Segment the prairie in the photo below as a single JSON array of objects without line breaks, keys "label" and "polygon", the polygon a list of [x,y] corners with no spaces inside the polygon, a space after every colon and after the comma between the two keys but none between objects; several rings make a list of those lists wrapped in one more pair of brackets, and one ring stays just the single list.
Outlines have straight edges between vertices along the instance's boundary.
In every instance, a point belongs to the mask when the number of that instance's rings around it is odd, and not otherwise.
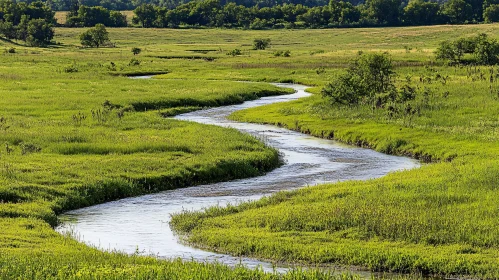
[{"label": "prairie", "polygon": [[[54,232],[51,227],[57,223],[57,214],[67,210],[140,194],[196,184],[258,175],[279,165],[278,154],[255,139],[233,130],[166,119],[162,116],[206,107],[237,103],[260,96],[289,93],[262,82],[293,82],[316,86],[310,90],[317,93],[324,84],[340,73],[359,52],[387,52],[392,55],[400,84],[410,75],[412,84],[430,90],[428,106],[418,117],[389,119],[382,111],[371,112],[368,107],[334,107],[318,95],[289,104],[279,104],[238,113],[232,117],[239,120],[276,124],[316,135],[373,148],[381,152],[412,156],[431,163],[418,170],[396,173],[377,180],[317,186],[290,193],[282,193],[256,202],[176,216],[173,224],[178,230],[189,229],[190,242],[220,251],[281,261],[320,264],[338,263],[363,266],[373,270],[449,275],[469,275],[498,278],[497,251],[496,147],[497,133],[497,82],[489,82],[490,67],[451,67],[434,60],[433,52],[440,41],[484,32],[495,38],[499,33],[496,25],[420,27],[355,29],[248,31],[242,30],[198,29],[183,30],[126,28],[109,29],[114,48],[85,49],[80,47],[77,37],[84,29],[57,28],[55,40],[59,43],[48,48],[27,48],[15,42],[0,41],[0,49],[14,48],[16,53],[2,52],[0,63],[0,218],[0,274],[2,278],[104,278],[129,279],[132,275],[138,278],[303,279],[351,277],[355,275],[334,276],[316,271],[293,271],[283,276],[240,268],[232,269],[220,265],[170,261],[98,251]],[[271,48],[261,51],[251,50],[254,38],[271,38]],[[132,80],[125,75],[160,74],[153,80]],[[291,57],[276,57],[273,52],[289,50]],[[437,73],[449,77],[445,85],[435,79]],[[242,56],[231,56],[226,53],[236,48],[242,50]],[[141,54],[133,56],[131,47],[142,48]],[[430,77],[431,83],[422,83],[421,76]]]}]

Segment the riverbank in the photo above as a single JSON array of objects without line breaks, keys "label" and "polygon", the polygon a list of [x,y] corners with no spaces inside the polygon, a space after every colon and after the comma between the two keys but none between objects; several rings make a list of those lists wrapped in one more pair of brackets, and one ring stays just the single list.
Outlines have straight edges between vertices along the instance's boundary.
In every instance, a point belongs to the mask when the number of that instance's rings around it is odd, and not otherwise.
[{"label": "riverbank", "polygon": [[[499,248],[497,183],[498,163],[496,115],[499,105],[497,98],[486,88],[497,86],[485,80],[475,80],[467,68],[442,67],[428,70],[424,75],[449,75],[446,83],[423,84],[413,78],[413,84],[430,92],[429,104],[408,122],[406,118],[388,118],[383,110],[374,111],[367,106],[342,107],[330,105],[327,99],[316,96],[286,104],[273,104],[261,108],[237,112],[231,117],[239,121],[272,124],[319,136],[374,149],[385,153],[411,156],[432,163],[419,169],[395,173],[379,179],[363,182],[357,181],[323,185],[286,193],[279,193],[272,197],[234,207],[209,209],[198,212],[186,212],[173,217],[172,225],[180,231],[189,234],[188,241],[220,252],[302,264],[324,264],[337,263],[364,267],[374,271],[387,271],[433,275],[490,278],[499,278],[497,254]],[[494,71],[485,67],[476,67],[473,72]]]},{"label": "riverbank", "polygon": [[185,246],[167,225],[172,215],[186,209],[198,210],[217,205],[236,205],[243,201],[254,200],[279,191],[295,189],[320,183],[353,180],[365,180],[383,176],[390,172],[419,167],[419,162],[407,158],[384,155],[373,151],[340,144],[334,141],[320,139],[273,126],[250,124],[230,121],[225,118],[230,114],[246,108],[258,107],[278,102],[287,102],[309,96],[300,85],[280,84],[279,86],[295,89],[296,94],[268,97],[236,105],[213,108],[180,115],[176,119],[233,128],[261,139],[270,147],[278,150],[284,164],[278,168],[262,176],[248,179],[198,186],[112,202],[69,212],[61,217],[67,221],[55,230],[63,233],[69,231],[77,236],[81,236],[80,240],[90,245],[106,244],[101,249],[114,249],[133,254],[136,249],[164,258],[179,258],[204,262],[221,262],[230,266],[242,265],[253,268],[260,266],[266,271],[271,272],[275,270],[286,272],[286,267],[277,267],[271,263],[209,252]]}]

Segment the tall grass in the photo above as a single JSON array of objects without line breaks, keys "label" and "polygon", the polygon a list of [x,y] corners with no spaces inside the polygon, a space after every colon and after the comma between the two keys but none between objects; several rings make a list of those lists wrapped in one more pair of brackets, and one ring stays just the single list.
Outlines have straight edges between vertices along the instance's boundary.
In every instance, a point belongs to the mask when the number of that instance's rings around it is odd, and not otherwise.
[{"label": "tall grass", "polygon": [[[435,93],[431,108],[413,120],[387,118],[380,112],[373,115],[368,108],[335,108],[315,97],[292,104],[270,106],[257,112],[237,114],[238,119],[272,123],[320,136],[329,137],[391,153],[415,156],[430,162],[440,162],[415,171],[395,174],[377,181],[343,183],[277,195],[257,202],[199,213],[187,213],[174,218],[176,227],[191,232],[191,241],[236,254],[260,256],[277,260],[319,263],[337,262],[367,266],[374,270],[421,271],[426,273],[467,274],[496,278],[497,232],[495,198],[497,102],[496,85],[482,81],[477,70],[450,68],[433,62],[433,50],[441,40],[483,32],[499,36],[496,25],[397,28],[255,31],[227,30],[110,29],[110,37],[117,48],[79,49],[78,35],[82,29],[56,29],[58,45],[47,48],[30,48],[0,40],[0,49],[16,48],[15,53],[1,52],[0,65],[0,279],[138,278],[199,279],[322,279],[353,278],[353,275],[335,276],[315,271],[294,271],[282,276],[242,268],[232,269],[219,265],[174,261],[159,261],[152,258],[100,252],[58,235],[49,227],[57,223],[57,214],[67,210],[129,196],[178,187],[257,175],[278,165],[277,153],[256,140],[233,130],[176,121],[162,117],[205,107],[236,103],[262,96],[289,92],[262,83],[239,83],[234,81],[291,81],[320,86],[339,73],[347,62],[360,51],[387,51],[393,55],[401,81],[409,73],[416,84],[421,75],[435,75],[434,70],[451,77],[446,87],[434,83],[417,86],[431,88]],[[273,48],[258,52],[250,50],[253,38],[272,38]],[[151,80],[131,80],[123,75],[168,73]],[[214,60],[182,59],[207,49]],[[274,57],[273,52],[290,49],[292,57]],[[225,54],[236,47],[244,54],[233,58]],[[135,57],[130,51],[138,46],[144,51]],[[140,60],[140,66],[130,66],[131,57]]]}]

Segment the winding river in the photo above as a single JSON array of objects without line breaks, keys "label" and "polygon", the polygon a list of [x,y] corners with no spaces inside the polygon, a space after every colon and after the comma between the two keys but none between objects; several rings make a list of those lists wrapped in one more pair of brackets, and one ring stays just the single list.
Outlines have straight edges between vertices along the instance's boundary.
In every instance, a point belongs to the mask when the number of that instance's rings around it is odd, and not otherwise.
[{"label": "winding river", "polygon": [[[419,163],[415,160],[407,158],[387,155],[366,149],[349,146],[330,140],[321,139],[274,126],[234,122],[226,119],[231,112],[272,103],[290,101],[309,96],[305,91],[306,87],[301,85],[277,84],[278,86],[293,88],[297,93],[282,96],[266,97],[236,105],[207,109],[179,115],[175,119],[235,128],[260,138],[269,145],[279,150],[285,162],[283,166],[260,177],[166,191],[160,193],[124,199],[68,212],[60,217],[63,222],[56,230],[61,233],[69,232],[82,242],[104,250],[117,250],[129,253],[139,252],[154,255],[160,258],[179,258],[204,262],[219,262],[229,265],[243,264],[249,267],[260,267],[266,270],[274,270],[272,263],[215,253],[198,249],[182,244],[169,227],[170,215],[184,209],[195,210],[214,205],[226,205],[259,198],[281,190],[288,190],[321,183],[349,180],[362,180],[380,177],[390,172],[418,167]],[[277,271],[287,269],[278,267]]]}]

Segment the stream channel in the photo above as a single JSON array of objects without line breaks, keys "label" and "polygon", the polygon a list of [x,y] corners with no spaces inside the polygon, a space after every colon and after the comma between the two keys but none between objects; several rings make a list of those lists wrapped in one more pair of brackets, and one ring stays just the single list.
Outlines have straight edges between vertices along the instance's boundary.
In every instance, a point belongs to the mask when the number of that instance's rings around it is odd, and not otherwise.
[{"label": "stream channel", "polygon": [[[203,262],[218,262],[232,266],[241,264],[251,268],[260,267],[267,271],[285,271],[288,266],[276,267],[272,263],[249,258],[243,258],[201,250],[182,243],[169,226],[170,215],[184,210],[197,210],[215,205],[236,204],[243,201],[254,200],[281,190],[290,190],[322,183],[350,180],[364,180],[383,176],[390,172],[419,167],[419,162],[413,159],[383,154],[369,149],[354,147],[330,140],[322,139],[274,126],[236,122],[228,120],[227,116],[236,111],[278,102],[290,101],[309,96],[305,86],[290,84],[275,84],[278,86],[292,88],[297,92],[289,95],[266,97],[236,105],[213,108],[178,115],[174,119],[234,128],[262,139],[266,144],[278,150],[285,164],[269,173],[259,177],[171,190],[153,194],[129,198],[71,211],[60,216],[62,223],[56,230],[61,233],[69,233],[82,242],[103,250],[116,250],[128,253],[140,252],[166,259],[178,258]],[[369,278],[371,273],[353,272]]]}]

